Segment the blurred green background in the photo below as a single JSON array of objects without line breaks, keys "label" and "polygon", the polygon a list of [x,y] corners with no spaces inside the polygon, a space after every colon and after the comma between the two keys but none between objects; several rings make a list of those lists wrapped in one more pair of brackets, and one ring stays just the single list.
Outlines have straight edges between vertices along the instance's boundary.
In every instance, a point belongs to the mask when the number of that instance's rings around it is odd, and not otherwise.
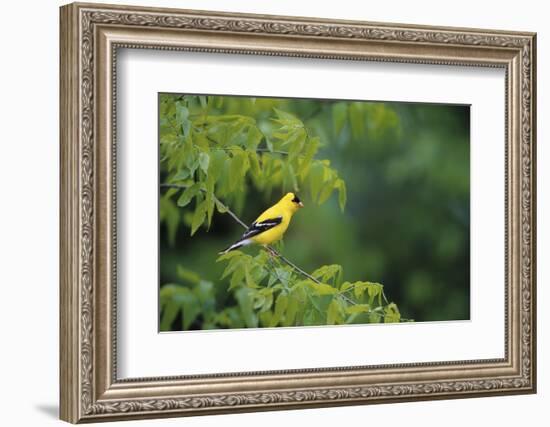
[{"label": "blurred green background", "polygon": [[[469,106],[407,103],[257,98],[223,96],[224,102],[217,112],[221,114],[245,114],[255,118],[259,127],[268,126],[274,107],[293,114],[304,122],[309,134],[321,137],[321,147],[316,158],[329,160],[347,184],[347,205],[344,212],[339,209],[336,195],[320,206],[310,202],[308,192],[298,193],[306,207],[296,214],[285,236],[283,253],[307,272],[325,264],[341,263],[347,280],[367,280],[382,283],[389,299],[397,303],[403,317],[421,321],[470,319],[470,284],[469,243],[470,214],[469,193]],[[188,227],[178,226],[174,241],[170,241],[166,222],[160,224],[160,286],[170,283],[193,282],[199,277],[214,284],[217,305],[234,304],[226,292],[228,284],[220,280],[225,264],[216,262],[218,252],[240,237],[243,231],[228,215],[215,212],[210,230],[201,227],[192,238]],[[265,209],[277,201],[284,191],[258,195],[250,185],[250,191],[241,206],[231,206],[246,223],[250,223]],[[184,219],[193,212],[189,205],[178,212]],[[247,247],[244,252],[255,254],[259,248]],[[166,177],[161,161],[161,184]]]}]

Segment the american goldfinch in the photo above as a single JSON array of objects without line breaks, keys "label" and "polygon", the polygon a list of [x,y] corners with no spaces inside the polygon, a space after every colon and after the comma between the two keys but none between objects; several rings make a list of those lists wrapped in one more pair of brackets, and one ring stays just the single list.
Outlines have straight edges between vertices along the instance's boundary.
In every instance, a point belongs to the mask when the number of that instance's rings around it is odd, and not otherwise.
[{"label": "american goldfinch", "polygon": [[249,244],[254,243],[262,245],[268,245],[281,239],[288,227],[292,217],[298,210],[304,206],[298,197],[293,193],[289,192],[277,203],[263,212],[252,224],[246,231],[239,240],[219,253],[223,254]]}]

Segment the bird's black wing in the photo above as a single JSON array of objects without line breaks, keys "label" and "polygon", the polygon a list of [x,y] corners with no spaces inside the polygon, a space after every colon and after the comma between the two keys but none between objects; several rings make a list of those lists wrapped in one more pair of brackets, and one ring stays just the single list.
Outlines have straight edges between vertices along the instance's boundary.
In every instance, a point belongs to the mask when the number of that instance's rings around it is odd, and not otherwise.
[{"label": "bird's black wing", "polygon": [[244,240],[253,237],[270,229],[282,223],[282,216],[277,216],[279,217],[265,219],[259,222],[254,222],[242,236],[240,240]]}]

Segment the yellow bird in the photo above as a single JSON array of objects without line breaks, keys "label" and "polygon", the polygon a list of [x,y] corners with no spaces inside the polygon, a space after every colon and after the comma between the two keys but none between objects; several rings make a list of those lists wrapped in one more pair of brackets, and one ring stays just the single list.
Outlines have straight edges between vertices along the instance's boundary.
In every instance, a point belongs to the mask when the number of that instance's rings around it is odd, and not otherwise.
[{"label": "yellow bird", "polygon": [[277,203],[263,212],[252,224],[241,237],[239,240],[224,250],[219,253],[222,254],[252,243],[263,245],[269,245],[281,239],[288,227],[292,217],[298,210],[304,206],[298,197],[293,193],[289,192]]}]

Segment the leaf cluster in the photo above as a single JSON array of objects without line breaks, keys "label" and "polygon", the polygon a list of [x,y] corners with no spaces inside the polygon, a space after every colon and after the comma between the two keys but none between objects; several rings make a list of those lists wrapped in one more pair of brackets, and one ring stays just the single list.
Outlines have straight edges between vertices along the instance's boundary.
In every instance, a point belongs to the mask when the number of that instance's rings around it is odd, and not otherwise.
[{"label": "leaf cluster", "polygon": [[229,289],[235,293],[247,327],[305,326],[361,323],[400,322],[400,315],[396,305],[386,303],[382,284],[366,281],[349,282],[343,280],[343,268],[336,264],[322,266],[310,274],[321,283],[302,276],[291,267],[264,251],[255,256],[245,254],[237,250],[218,257],[218,262],[227,262],[222,278],[228,278],[230,282]]},{"label": "leaf cluster", "polygon": [[[215,212],[226,213],[229,206],[239,213],[252,187],[269,200],[273,191],[298,191],[308,194],[312,201],[322,205],[336,192],[340,209],[344,210],[347,201],[346,184],[328,160],[317,158],[321,145],[319,137],[311,135],[301,118],[277,108],[268,109],[261,117],[247,113],[246,109],[235,111],[223,108],[226,97],[160,95],[160,155],[161,179],[165,186],[160,199],[160,219],[166,226],[168,241],[173,243],[179,226],[185,225],[193,236],[201,226],[210,228]],[[234,251],[220,256],[217,261],[226,265],[217,285],[180,265],[177,269],[177,282],[162,285],[160,292],[161,330],[187,329],[240,328],[353,324],[360,323],[399,322],[403,320],[396,305],[387,301],[381,284],[367,281],[345,281],[342,267],[337,264],[323,265],[307,276],[279,258],[261,250],[255,255]],[[350,106],[344,113],[354,115]],[[350,115],[351,125],[356,126]]]},{"label": "leaf cluster", "polygon": [[173,323],[179,318],[181,330],[189,330],[199,318],[202,329],[335,325],[341,324],[392,323],[401,321],[399,310],[394,303],[385,303],[382,284],[360,281],[352,282],[343,281],[343,271],[340,265],[322,266],[311,274],[322,283],[299,277],[293,269],[262,251],[255,257],[236,251],[221,256],[217,261],[227,263],[222,278],[228,278],[230,282],[229,289],[234,297],[235,304],[218,309],[216,305],[216,289],[212,283],[200,279],[194,272],[178,266],[178,276],[184,284],[166,284],[160,290],[161,330],[171,330]]},{"label": "leaf cluster", "polygon": [[[346,185],[327,159],[315,159],[320,147],[320,138],[310,135],[303,122],[294,115],[275,108],[260,122],[252,115],[228,114],[221,110],[224,98],[207,96],[178,96],[166,94],[160,96],[160,160],[163,183],[172,187],[163,193],[160,202],[160,221],[166,221],[169,241],[173,243],[177,229],[182,221],[189,227],[192,236],[202,224],[209,228],[215,211],[225,213],[221,198],[238,212],[242,210],[250,184],[269,200],[273,190],[298,192],[308,188],[311,199],[319,204],[325,203],[336,190],[340,207],[344,210],[346,203]],[[187,208],[183,217],[177,208]]]}]

